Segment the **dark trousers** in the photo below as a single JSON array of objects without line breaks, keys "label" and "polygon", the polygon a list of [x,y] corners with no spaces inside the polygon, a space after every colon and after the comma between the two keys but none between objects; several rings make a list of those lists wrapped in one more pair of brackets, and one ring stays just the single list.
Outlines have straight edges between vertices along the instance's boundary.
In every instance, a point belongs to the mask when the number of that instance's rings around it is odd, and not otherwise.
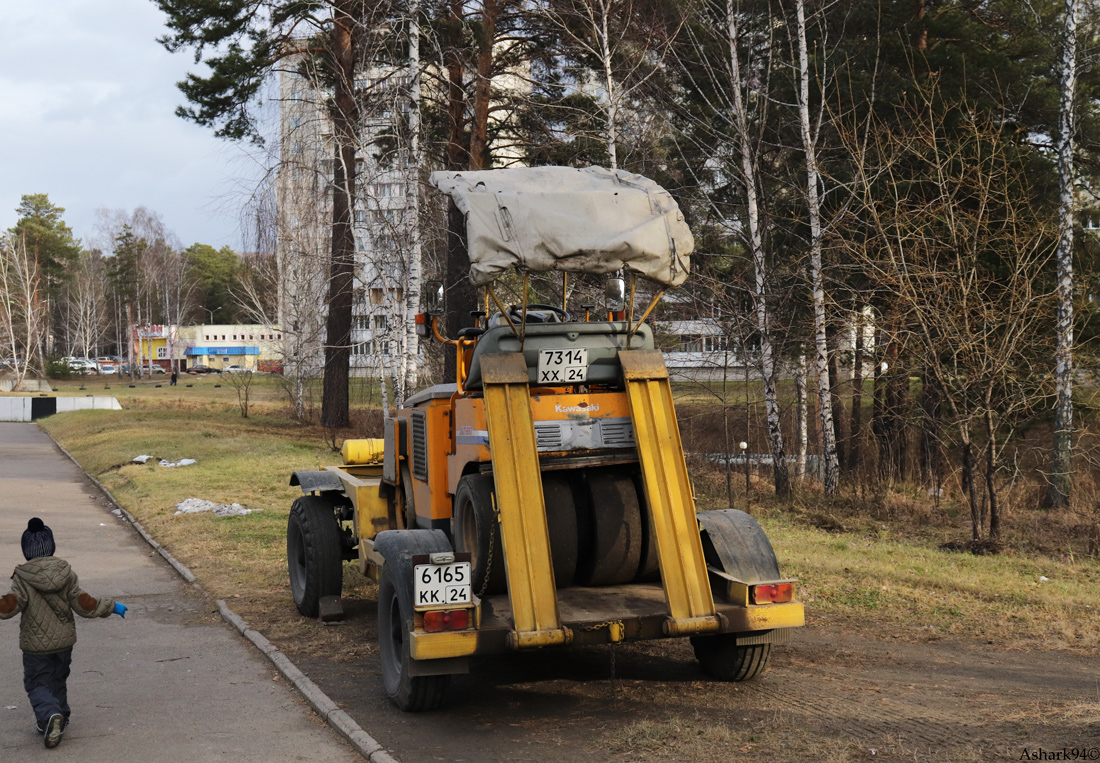
[{"label": "dark trousers", "polygon": [[71,709],[67,702],[67,688],[66,683],[69,676],[72,657],[72,647],[62,652],[50,654],[23,653],[24,677],[24,686],[40,727],[44,727],[51,716],[60,712],[67,720]]}]

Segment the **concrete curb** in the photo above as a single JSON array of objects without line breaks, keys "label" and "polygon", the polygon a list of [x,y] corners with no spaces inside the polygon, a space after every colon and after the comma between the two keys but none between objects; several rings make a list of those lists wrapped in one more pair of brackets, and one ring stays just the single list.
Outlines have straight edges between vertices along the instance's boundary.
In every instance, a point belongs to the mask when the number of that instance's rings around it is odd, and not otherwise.
[{"label": "concrete curb", "polygon": [[[328,724],[354,747],[371,763],[400,763],[384,749],[381,744],[367,733],[310,679],[295,666],[289,658],[259,632],[254,630],[222,600],[216,600],[222,618],[269,659],[286,679]],[[86,472],[80,464],[49,432],[39,427],[54,443],[57,448],[77,466],[143,539],[162,556],[185,581],[202,590],[193,573],[175,558],[145,530],[132,514],[122,507],[106,487],[94,477]]]}]

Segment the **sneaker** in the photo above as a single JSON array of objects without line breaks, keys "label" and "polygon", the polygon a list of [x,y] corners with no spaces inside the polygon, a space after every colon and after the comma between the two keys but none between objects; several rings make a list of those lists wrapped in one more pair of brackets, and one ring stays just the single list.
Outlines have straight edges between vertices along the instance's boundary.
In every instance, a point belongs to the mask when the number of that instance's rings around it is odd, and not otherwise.
[{"label": "sneaker", "polygon": [[54,713],[48,720],[44,732],[44,744],[46,748],[54,748],[60,743],[63,731],[64,719],[61,713]]}]

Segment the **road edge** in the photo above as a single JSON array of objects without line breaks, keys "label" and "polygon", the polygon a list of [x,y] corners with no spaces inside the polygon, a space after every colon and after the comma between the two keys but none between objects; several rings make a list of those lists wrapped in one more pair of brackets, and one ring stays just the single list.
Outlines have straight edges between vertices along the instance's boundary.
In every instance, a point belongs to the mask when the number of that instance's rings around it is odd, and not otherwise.
[{"label": "road edge", "polygon": [[[224,600],[216,599],[216,603],[223,620],[271,661],[280,673],[327,724],[344,738],[371,763],[400,763],[383,746],[363,729],[310,679],[283,653],[258,631],[251,629],[246,621],[230,609]],[[165,547],[153,538],[133,515],[121,505],[101,482],[86,471],[70,452],[62,446],[50,432],[38,426],[38,430],[46,434],[57,448],[92,482],[127,523],[187,582],[208,596],[191,571],[168,552]]]}]

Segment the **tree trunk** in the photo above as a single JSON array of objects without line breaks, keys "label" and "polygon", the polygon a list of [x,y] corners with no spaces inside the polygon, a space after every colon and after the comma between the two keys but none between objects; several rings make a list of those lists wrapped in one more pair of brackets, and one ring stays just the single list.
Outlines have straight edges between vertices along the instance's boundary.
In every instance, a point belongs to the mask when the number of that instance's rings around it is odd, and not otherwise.
[{"label": "tree trunk", "polygon": [[808,449],[808,417],[806,387],[806,370],[807,360],[804,350],[799,354],[795,380],[798,427],[798,451],[796,473],[797,479],[802,479],[806,476]]},{"label": "tree trunk", "polygon": [[419,212],[419,175],[421,163],[420,148],[420,109],[421,87],[419,0],[413,0],[410,5],[409,36],[409,154],[407,170],[406,193],[407,214],[411,222],[405,289],[404,332],[400,379],[400,387],[395,393],[395,408],[401,408],[408,393],[417,386],[419,379],[419,341],[413,316],[418,313],[421,284],[422,246]]},{"label": "tree trunk", "polygon": [[863,369],[864,361],[864,330],[862,322],[862,308],[857,304],[857,309],[854,316],[855,330],[855,344],[853,356],[852,389],[850,428],[848,443],[847,466],[849,471],[854,471],[858,468],[861,456],[862,418]]},{"label": "tree trunk", "polygon": [[352,221],[352,204],[355,196],[357,117],[354,93],[355,55],[353,42],[354,2],[346,0],[335,6],[331,42],[336,75],[334,105],[332,111],[335,140],[335,162],[333,182],[331,255],[322,404],[322,425],[329,428],[349,427],[349,376],[355,258],[355,245]]},{"label": "tree trunk", "polygon": [[[466,107],[463,76],[465,63],[463,53],[463,5],[461,0],[451,0],[449,26],[451,32],[445,56],[448,73],[448,128],[447,169],[453,171],[463,170],[472,165],[472,155],[466,148],[464,134],[466,124],[465,111]],[[464,217],[451,200],[448,205],[447,230],[446,300],[447,308],[443,323],[447,337],[455,337],[460,329],[466,326],[469,312],[477,309],[477,292],[469,280],[469,263],[466,241]],[[456,356],[449,346],[444,353],[444,378],[450,380],[455,379],[457,372]]]},{"label": "tree trunk", "polygon": [[941,439],[942,424],[941,415],[941,405],[943,398],[943,389],[938,379],[930,368],[925,368],[921,396],[922,420],[920,446],[920,471],[922,484],[938,492],[942,482],[942,464]]},{"label": "tree trunk", "polygon": [[476,61],[476,78],[473,97],[473,121],[470,139],[469,170],[487,169],[490,165],[488,138],[488,126],[494,56],[493,47],[496,36],[496,25],[500,7],[497,0],[483,0],[481,19],[481,29],[478,54]]},{"label": "tree trunk", "polygon": [[[470,264],[467,245],[464,215],[451,199],[448,203],[447,267],[446,281],[449,286],[447,294],[446,328],[448,337],[455,337],[461,328],[469,325],[469,312],[478,309],[477,291],[468,277]],[[444,350],[444,377],[449,380],[454,380],[457,372],[456,356],[452,346],[446,346]]]},{"label": "tree trunk", "polygon": [[843,434],[843,404],[839,393],[840,387],[840,378],[838,356],[839,352],[837,347],[839,336],[835,331],[829,336],[829,360],[828,365],[829,395],[834,431],[834,439],[837,463],[843,463],[846,458],[844,447],[845,440]]},{"label": "tree trunk", "polygon": [[1063,42],[1063,56],[1060,104],[1058,168],[1060,191],[1059,222],[1060,236],[1056,251],[1058,304],[1056,322],[1057,345],[1055,359],[1056,394],[1053,441],[1049,479],[1044,505],[1051,508],[1067,506],[1070,500],[1073,417],[1072,403],[1073,375],[1073,255],[1075,203],[1074,198],[1075,174],[1074,166],[1075,130],[1074,98],[1077,72],[1077,26],[1080,2],[1076,0],[1066,0]]},{"label": "tree trunk", "polygon": [[995,481],[996,474],[995,470],[996,462],[997,440],[992,408],[987,398],[985,417],[985,422],[987,437],[986,493],[989,500],[989,532],[988,536],[991,541],[996,542],[1000,541],[1000,510]]},{"label": "tree trunk", "polygon": [[822,241],[821,208],[818,188],[820,181],[814,137],[811,130],[809,108],[810,83],[804,0],[796,0],[797,27],[800,73],[798,96],[800,123],[807,178],[807,197],[811,236],[811,273],[818,386],[819,412],[821,423],[824,489],[827,496],[836,494],[839,488],[839,466],[834,405],[832,400],[835,378],[835,358],[830,356],[826,329],[825,298],[822,270]]},{"label": "tree trunk", "polygon": [[975,464],[973,454],[973,446],[964,427],[963,433],[962,456],[962,488],[968,499],[972,522],[972,540],[980,542],[982,535],[982,524],[974,476],[974,470]]},{"label": "tree trunk", "polygon": [[782,433],[776,385],[777,368],[770,328],[767,294],[767,266],[765,256],[757,174],[753,152],[756,140],[749,127],[743,96],[744,83],[741,76],[738,43],[737,13],[732,0],[727,0],[727,39],[731,80],[731,103],[741,158],[741,178],[745,188],[749,235],[749,243],[755,274],[753,297],[755,304],[756,329],[759,336],[761,353],[760,364],[764,389],[769,443],[773,464],[773,477],[776,495],[783,497],[790,495],[791,487]]}]

